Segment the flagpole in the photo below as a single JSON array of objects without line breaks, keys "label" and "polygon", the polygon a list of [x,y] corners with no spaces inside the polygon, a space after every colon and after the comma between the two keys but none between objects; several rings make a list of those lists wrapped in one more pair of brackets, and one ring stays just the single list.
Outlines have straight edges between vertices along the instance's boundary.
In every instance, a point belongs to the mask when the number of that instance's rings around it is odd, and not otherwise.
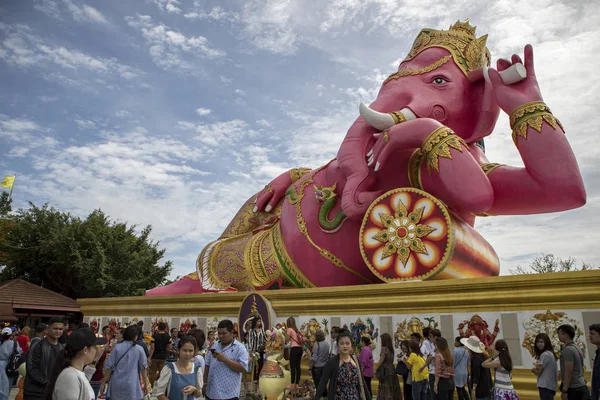
[{"label": "flagpole", "polygon": [[17,176],[15,172],[14,176],[13,185],[11,187],[9,194],[9,201],[12,201],[12,194],[14,186],[15,180],[16,182],[16,178]]}]

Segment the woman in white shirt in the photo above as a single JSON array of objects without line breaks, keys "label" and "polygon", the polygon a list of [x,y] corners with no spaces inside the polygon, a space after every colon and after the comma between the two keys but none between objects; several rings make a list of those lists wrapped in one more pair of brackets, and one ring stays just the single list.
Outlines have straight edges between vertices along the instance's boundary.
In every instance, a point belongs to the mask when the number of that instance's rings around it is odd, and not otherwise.
[{"label": "woman in white shirt", "polygon": [[178,361],[171,363],[167,363],[160,373],[160,377],[156,385],[156,393],[159,400],[184,400],[187,396],[200,397],[202,396],[201,390],[203,385],[203,369],[200,363],[192,363],[191,361],[194,356],[197,345],[195,338],[189,336],[185,336],[180,339],[178,351],[179,355]]},{"label": "woman in white shirt", "polygon": [[95,368],[87,366],[99,359],[105,349],[102,346],[106,344],[107,340],[103,338],[98,338],[90,328],[82,328],[71,333],[68,337],[66,345],[58,355],[46,394],[46,400],[95,400],[95,394],[90,384],[89,380],[95,371]]}]

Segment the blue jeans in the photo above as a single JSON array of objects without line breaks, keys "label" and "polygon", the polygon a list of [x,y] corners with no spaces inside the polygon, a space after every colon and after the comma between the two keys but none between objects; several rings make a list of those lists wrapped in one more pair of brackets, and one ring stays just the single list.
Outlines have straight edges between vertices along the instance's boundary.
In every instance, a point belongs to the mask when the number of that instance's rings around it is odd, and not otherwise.
[{"label": "blue jeans", "polygon": [[427,393],[428,395],[428,381],[424,379],[425,380],[417,381],[413,381],[412,384],[412,394],[413,400],[428,400]]},{"label": "blue jeans", "polygon": [[545,388],[538,387],[539,395],[541,400],[553,400],[556,394],[556,391]]},{"label": "blue jeans", "polygon": [[429,400],[437,400],[438,397],[434,390],[435,376],[435,374],[430,373],[428,383],[429,387],[428,391],[429,395]]},{"label": "blue jeans", "polygon": [[101,389],[101,384],[91,384],[92,389],[94,390],[95,398],[97,400],[99,395],[100,387]]}]

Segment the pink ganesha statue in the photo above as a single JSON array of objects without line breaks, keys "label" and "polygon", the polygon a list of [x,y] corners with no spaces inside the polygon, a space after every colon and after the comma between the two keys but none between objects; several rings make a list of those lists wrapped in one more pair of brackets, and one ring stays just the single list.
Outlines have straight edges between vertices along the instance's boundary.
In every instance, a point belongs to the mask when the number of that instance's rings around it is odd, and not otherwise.
[{"label": "pink ganesha statue", "polygon": [[[490,53],[486,46],[487,35],[477,38],[469,20],[452,25],[448,30],[422,29],[398,71],[385,80],[375,101],[368,107],[361,104],[360,115],[350,128],[334,160],[316,169],[294,169],[279,176],[244,204],[219,239],[207,245],[197,259],[198,292],[235,290],[244,291],[275,288],[343,286],[382,282],[491,276],[499,275],[499,260],[494,250],[473,227],[476,216],[517,215],[556,212],[580,207],[585,204],[586,194],[577,162],[560,123],[544,102],[536,79],[532,46],[524,48],[524,64],[518,55],[497,61],[497,69],[490,68]],[[509,115],[513,139],[524,163],[523,168],[490,163],[484,152],[483,140],[494,128],[501,109]]]}]

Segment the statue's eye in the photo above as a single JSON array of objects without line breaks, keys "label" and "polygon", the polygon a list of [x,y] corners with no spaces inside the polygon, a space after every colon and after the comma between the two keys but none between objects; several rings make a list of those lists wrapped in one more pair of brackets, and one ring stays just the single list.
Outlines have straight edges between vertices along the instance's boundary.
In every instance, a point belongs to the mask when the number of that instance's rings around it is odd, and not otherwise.
[{"label": "statue's eye", "polygon": [[442,77],[437,76],[439,77],[435,77],[432,82],[437,85],[440,85],[448,82],[449,81]]}]

